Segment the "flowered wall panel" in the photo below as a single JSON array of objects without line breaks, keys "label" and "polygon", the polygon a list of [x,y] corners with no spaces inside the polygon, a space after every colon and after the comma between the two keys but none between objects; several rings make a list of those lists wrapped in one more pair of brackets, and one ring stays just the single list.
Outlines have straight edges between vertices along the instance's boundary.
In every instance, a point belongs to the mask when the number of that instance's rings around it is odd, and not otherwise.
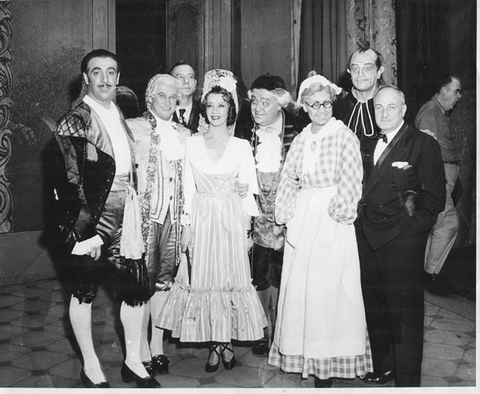
[{"label": "flowered wall panel", "polygon": [[348,30],[347,34],[348,48],[348,53],[353,53],[358,47],[358,43],[363,45],[368,41],[371,47],[382,54],[386,66],[383,74],[383,78],[386,83],[396,85],[397,83],[397,66],[395,18],[395,0],[349,0],[347,15],[347,22]]}]

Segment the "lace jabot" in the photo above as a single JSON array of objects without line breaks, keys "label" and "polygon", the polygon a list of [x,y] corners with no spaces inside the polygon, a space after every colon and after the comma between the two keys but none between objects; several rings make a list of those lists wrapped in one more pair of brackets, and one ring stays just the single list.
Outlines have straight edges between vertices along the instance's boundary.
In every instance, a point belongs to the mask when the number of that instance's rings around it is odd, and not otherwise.
[{"label": "lace jabot", "polygon": [[156,133],[160,134],[160,139],[159,148],[166,160],[171,161],[183,159],[185,155],[185,145],[181,142],[179,133],[174,122],[169,121],[165,121],[155,116],[156,124]]},{"label": "lace jabot", "polygon": [[273,124],[268,126],[260,127],[256,132],[258,139],[258,144],[255,157],[257,169],[262,172],[275,172],[279,170],[282,162],[282,142],[281,138],[282,130],[282,117],[280,117],[278,121]]}]

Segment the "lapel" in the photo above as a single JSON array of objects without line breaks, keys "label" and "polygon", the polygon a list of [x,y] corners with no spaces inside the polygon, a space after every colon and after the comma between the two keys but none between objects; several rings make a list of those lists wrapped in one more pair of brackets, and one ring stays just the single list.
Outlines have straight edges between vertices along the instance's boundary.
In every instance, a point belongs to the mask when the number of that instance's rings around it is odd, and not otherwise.
[{"label": "lapel", "polygon": [[393,163],[397,157],[402,156],[402,154],[407,148],[405,144],[406,140],[404,137],[409,126],[405,123],[398,132],[395,137],[382,154],[376,164],[373,166],[373,154],[376,144],[372,144],[371,154],[368,160],[371,160],[371,163],[366,163],[372,166],[370,175],[366,181],[366,187],[365,185],[364,195],[368,194],[381,179],[387,171],[391,169]]},{"label": "lapel", "polygon": [[137,176],[136,172],[135,149],[135,139],[133,133],[126,122],[122,114],[120,112],[120,118],[122,126],[126,133],[129,146],[131,162],[131,172],[133,179],[131,179],[133,182],[135,188],[137,188]]},{"label": "lapel", "polygon": [[177,123],[181,123],[180,122],[178,118],[176,110],[175,110],[172,117],[172,120]]}]

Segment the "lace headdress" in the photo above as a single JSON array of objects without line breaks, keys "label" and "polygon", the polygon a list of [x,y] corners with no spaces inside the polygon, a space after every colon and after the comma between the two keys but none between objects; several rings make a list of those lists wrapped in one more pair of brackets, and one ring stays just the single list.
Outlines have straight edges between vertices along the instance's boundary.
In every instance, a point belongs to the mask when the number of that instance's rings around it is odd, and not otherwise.
[{"label": "lace headdress", "polygon": [[233,73],[231,71],[222,69],[214,69],[205,73],[201,100],[203,101],[205,97],[210,91],[214,86],[219,86],[227,90],[232,94],[236,109],[237,115],[239,110],[238,100],[236,87],[237,83]]},{"label": "lace headdress", "polygon": [[[232,94],[237,115],[239,112],[239,108],[237,92],[236,86],[237,82],[232,72],[228,70],[220,69],[213,69],[205,73],[204,77],[204,81],[201,100],[203,102],[206,96],[211,90],[214,86],[219,86],[225,89]],[[199,121],[199,131],[203,133],[207,132],[208,126],[205,121],[202,114]],[[232,135],[235,127],[235,123],[229,127],[229,131]]]}]

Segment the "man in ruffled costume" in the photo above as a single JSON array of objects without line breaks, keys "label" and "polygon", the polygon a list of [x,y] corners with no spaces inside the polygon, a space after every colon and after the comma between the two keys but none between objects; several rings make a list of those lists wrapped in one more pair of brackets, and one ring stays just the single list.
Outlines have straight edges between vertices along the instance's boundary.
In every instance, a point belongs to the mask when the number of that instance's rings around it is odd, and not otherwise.
[{"label": "man in ruffled costume", "polygon": [[285,235],[285,227],[275,223],[275,199],[281,172],[286,155],[293,140],[308,122],[287,109],[292,109],[292,99],[285,86],[284,80],[279,76],[267,74],[258,77],[252,84],[249,93],[251,117],[247,125],[251,131],[251,144],[255,158],[259,191],[257,198],[260,214],[254,218],[253,229],[253,246],[251,252],[251,260],[253,283],[257,291],[265,311],[269,324],[261,341],[252,347],[252,354],[258,357],[266,357],[270,348],[269,339],[273,337],[275,327],[277,302],[281,276]]},{"label": "man in ruffled costume", "polygon": [[135,381],[139,387],[159,387],[158,382],[149,376],[140,360],[140,346],[142,319],[146,303],[150,296],[148,289],[148,278],[140,246],[137,258],[127,257],[122,247],[125,234],[131,229],[122,226],[128,193],[136,183],[133,136],[113,100],[120,75],[118,63],[114,54],[101,48],[87,54],[82,61],[83,90],[87,95],[79,97],[73,109],[59,120],[55,133],[59,147],[55,187],[58,203],[61,225],[67,238],[66,242],[71,251],[71,263],[73,292],[69,311],[71,324],[82,355],[84,364],[81,373],[82,383],[89,388],[102,388],[109,387],[95,352],[92,335],[92,304],[95,298],[102,273],[111,265],[120,276],[122,286],[118,289],[121,301],[120,316],[125,333],[126,358],[121,370],[122,379],[126,382]]},{"label": "man in ruffled costume", "polygon": [[[257,193],[258,189],[253,157],[248,141],[234,137],[233,131],[238,109],[238,99],[236,95],[236,81],[229,70],[211,70],[205,74],[202,105],[201,131],[187,140],[185,167],[185,212],[182,218],[183,229],[182,244],[189,251],[190,260],[182,260],[173,286],[158,322],[159,326],[172,330],[172,336],[177,337],[183,342],[210,342],[210,352],[205,368],[206,373],[217,371],[221,360],[227,371],[235,366],[235,357],[231,340],[252,341],[262,338],[266,320],[262,306],[252,283],[247,251],[247,226],[250,222],[250,216],[259,214],[252,194]],[[243,199],[236,190],[236,180],[249,186]]]},{"label": "man in ruffled costume", "polygon": [[163,353],[163,330],[155,326],[155,322],[163,306],[174,279],[181,256],[180,236],[181,238],[180,216],[183,205],[183,162],[185,154],[185,139],[191,132],[171,119],[181,95],[180,84],[173,76],[166,74],[156,74],[148,83],[145,95],[147,109],[144,116],[126,121],[134,133],[136,144],[136,156],[138,168],[138,187],[142,218],[142,231],[147,251],[147,267],[150,279],[150,285],[153,295],[149,303],[152,329],[149,351],[147,340],[149,313],[145,313],[144,332],[144,346],[142,346],[142,359],[150,374],[157,372],[163,373],[168,371],[169,360]]}]

